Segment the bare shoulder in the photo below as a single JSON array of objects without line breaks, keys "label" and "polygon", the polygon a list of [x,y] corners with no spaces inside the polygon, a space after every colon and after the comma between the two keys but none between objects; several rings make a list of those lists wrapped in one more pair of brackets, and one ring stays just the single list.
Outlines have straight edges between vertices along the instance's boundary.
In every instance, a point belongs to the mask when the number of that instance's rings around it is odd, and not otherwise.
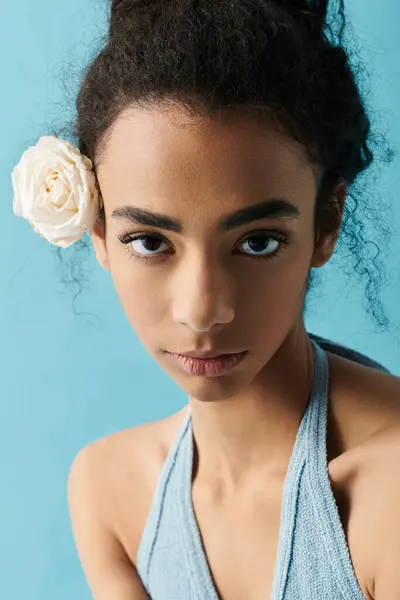
[{"label": "bare shoulder", "polygon": [[376,581],[382,589],[387,579],[386,573],[393,569],[392,556],[398,556],[400,549],[400,472],[398,466],[400,462],[400,377],[367,367],[328,353],[331,377],[331,414],[336,436],[340,441],[340,448],[332,453],[336,457],[332,462],[330,472],[332,487],[343,515],[344,528],[356,571],[361,574],[369,593],[368,599],[380,598],[375,595]]},{"label": "bare shoulder", "polygon": [[94,444],[84,448],[76,455],[70,469],[68,480],[68,502],[70,519],[77,552],[88,584],[95,600],[107,600],[110,596],[121,598],[134,598],[142,600],[149,600],[149,597],[138,572],[121,542],[115,534],[110,517],[109,505],[108,479],[104,476],[98,459],[103,457],[97,451],[99,447]]},{"label": "bare shoulder", "polygon": [[373,444],[378,438],[384,445],[395,439],[400,429],[400,378],[392,374],[359,364],[340,356],[327,352],[330,372],[330,391],[331,399],[330,408],[333,419],[337,425],[343,438],[343,452],[348,450],[365,451],[364,441],[370,440]]},{"label": "bare shoulder", "polygon": [[129,428],[109,435],[95,441],[80,451],[90,457],[90,468],[100,490],[99,501],[102,505],[102,512],[115,536],[120,542],[133,565],[137,564],[137,552],[157,482],[176,430],[184,417],[184,409],[168,417]]},{"label": "bare shoulder", "polygon": [[359,494],[374,503],[382,500],[381,486],[397,485],[400,491],[400,477],[395,477],[394,466],[399,464],[400,456],[400,377],[368,367],[328,353],[330,368],[330,418],[335,437],[340,442],[333,452],[339,472],[343,467],[343,474],[359,485]]}]

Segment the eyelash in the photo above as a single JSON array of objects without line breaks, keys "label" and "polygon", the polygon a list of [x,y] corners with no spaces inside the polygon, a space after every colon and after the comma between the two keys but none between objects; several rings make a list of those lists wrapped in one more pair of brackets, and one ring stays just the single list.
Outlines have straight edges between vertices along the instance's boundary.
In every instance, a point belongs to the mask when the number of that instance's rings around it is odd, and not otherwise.
[{"label": "eyelash", "polygon": [[[280,247],[273,253],[263,256],[250,255],[244,254],[244,256],[260,260],[271,260],[278,257],[290,243],[290,237],[277,232],[259,231],[248,235],[241,243],[253,238],[254,239],[264,238],[267,240],[273,239],[280,242]],[[122,244],[127,245],[134,241],[152,238],[167,242],[162,236],[156,234],[144,233],[133,234],[129,233],[125,233],[117,236]],[[156,261],[162,254],[147,256],[142,256],[132,251],[128,246],[126,250],[129,257],[141,261]]]}]

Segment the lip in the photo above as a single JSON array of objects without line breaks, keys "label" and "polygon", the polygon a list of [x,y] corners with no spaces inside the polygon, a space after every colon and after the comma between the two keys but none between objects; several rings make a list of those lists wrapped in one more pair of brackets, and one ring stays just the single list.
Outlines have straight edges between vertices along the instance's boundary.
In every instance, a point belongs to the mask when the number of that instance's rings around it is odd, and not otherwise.
[{"label": "lip", "polygon": [[189,357],[203,359],[207,359],[218,358],[222,356],[241,354],[241,352],[231,352],[215,351],[209,350],[211,351],[197,352],[196,351],[190,352],[176,352],[170,354],[172,354]]},{"label": "lip", "polygon": [[209,377],[217,377],[225,374],[233,370],[245,357],[248,353],[245,351],[240,353],[224,355],[208,359],[187,356],[178,354],[168,353],[171,358],[183,371],[190,375],[204,376]]}]

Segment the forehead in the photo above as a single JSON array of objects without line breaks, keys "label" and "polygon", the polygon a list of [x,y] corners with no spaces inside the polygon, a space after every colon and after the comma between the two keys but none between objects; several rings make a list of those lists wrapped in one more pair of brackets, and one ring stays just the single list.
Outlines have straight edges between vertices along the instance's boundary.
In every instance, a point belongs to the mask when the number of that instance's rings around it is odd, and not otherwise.
[{"label": "forehead", "polygon": [[129,108],[120,115],[109,134],[103,155],[97,169],[98,176],[105,201],[117,205],[122,204],[122,200],[130,201],[136,205],[154,203],[154,197],[173,198],[177,202],[179,197],[203,199],[208,195],[215,202],[216,195],[221,206],[226,198],[248,198],[249,202],[262,199],[262,194],[292,196],[292,201],[303,194],[313,200],[316,189],[316,174],[314,168],[308,161],[303,147],[280,131],[274,123],[261,122],[248,115],[235,113],[227,118],[209,117],[192,117],[176,109],[157,107],[151,108]]}]

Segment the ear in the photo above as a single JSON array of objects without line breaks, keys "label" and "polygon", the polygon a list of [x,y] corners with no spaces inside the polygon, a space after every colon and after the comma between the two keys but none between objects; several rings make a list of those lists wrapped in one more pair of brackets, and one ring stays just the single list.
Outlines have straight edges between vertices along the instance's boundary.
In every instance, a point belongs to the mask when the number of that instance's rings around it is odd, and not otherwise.
[{"label": "ear", "polygon": [[110,270],[108,258],[108,253],[106,243],[106,239],[105,226],[102,220],[97,220],[91,235],[92,241],[95,251],[97,260],[100,265],[103,269],[108,271]]},{"label": "ear", "polygon": [[319,238],[316,242],[311,266],[316,268],[324,266],[330,259],[334,252],[341,227],[348,186],[346,181],[341,180],[330,199],[324,213],[320,215],[319,226]]}]

